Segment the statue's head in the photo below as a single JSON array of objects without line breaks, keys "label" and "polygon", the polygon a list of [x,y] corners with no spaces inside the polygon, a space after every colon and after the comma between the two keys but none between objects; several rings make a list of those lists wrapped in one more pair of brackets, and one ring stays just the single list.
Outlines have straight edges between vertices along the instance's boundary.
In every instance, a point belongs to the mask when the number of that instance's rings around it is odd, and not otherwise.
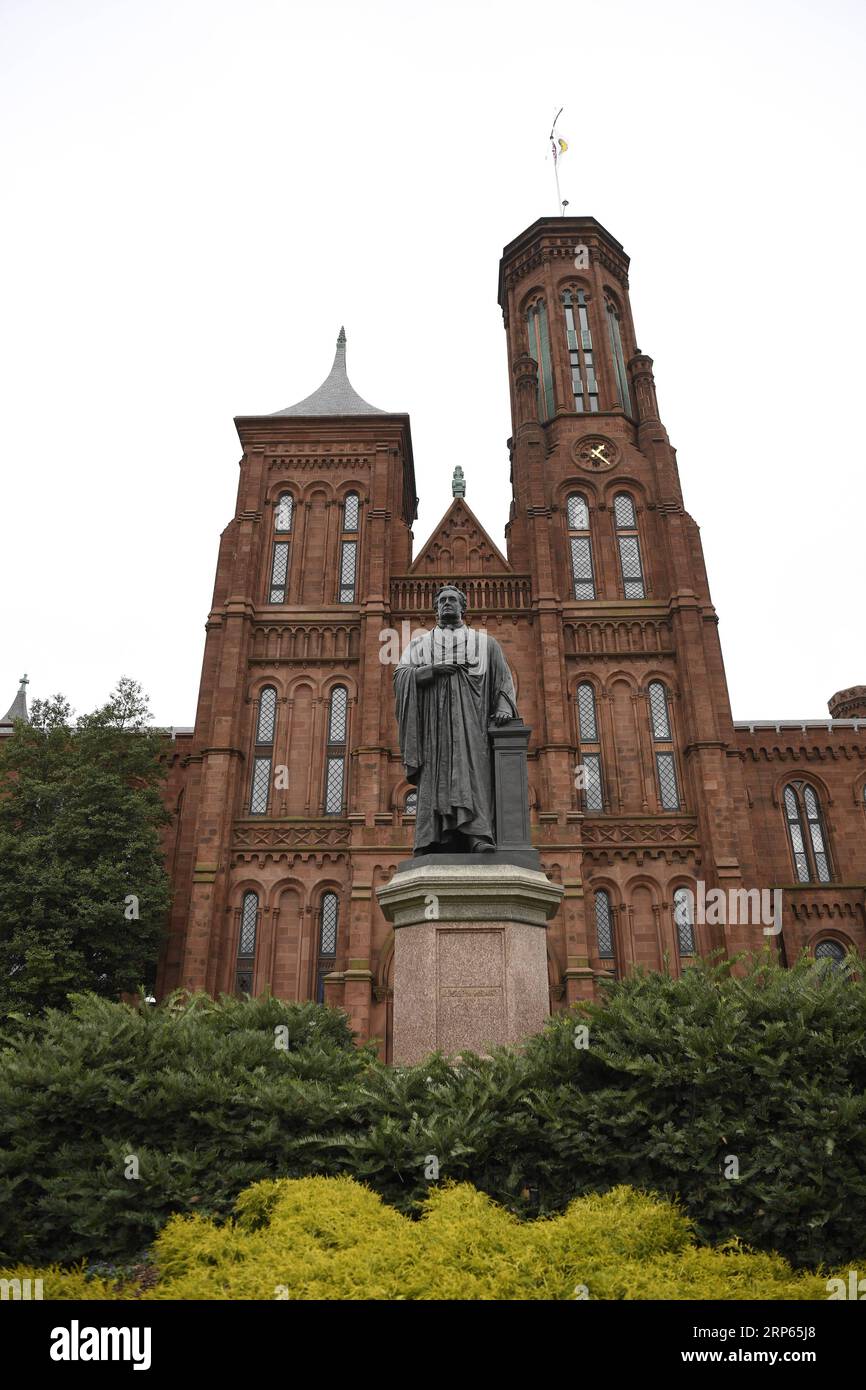
[{"label": "statue's head", "polygon": [[438,619],[440,623],[453,624],[461,621],[467,606],[467,598],[464,592],[455,586],[451,585],[445,585],[435,595],[435,606]]}]

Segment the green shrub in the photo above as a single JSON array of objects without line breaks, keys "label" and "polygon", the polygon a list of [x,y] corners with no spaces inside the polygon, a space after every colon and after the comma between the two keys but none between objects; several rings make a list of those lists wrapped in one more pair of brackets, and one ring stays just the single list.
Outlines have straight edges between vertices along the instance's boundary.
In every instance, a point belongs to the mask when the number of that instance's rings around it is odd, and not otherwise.
[{"label": "green shrub", "polygon": [[[840,1266],[866,1252],[866,983],[805,962],[787,971],[763,963],[737,978],[724,966],[696,965],[679,980],[638,973],[613,986],[602,1004],[557,1017],[521,1051],[497,1049],[490,1058],[467,1057],[455,1068],[436,1055],[417,1067],[386,1068],[367,1049],[354,1049],[344,1017],[311,1004],[205,999],[137,1010],[87,997],[76,997],[72,1012],[10,1022],[0,1049],[0,1260],[38,1262],[138,1257],[174,1212],[226,1218],[240,1192],[256,1180],[321,1176],[357,1178],[402,1213],[416,1216],[431,1187],[424,1173],[432,1156],[443,1180],[470,1183],[519,1216],[562,1213],[573,1198],[627,1185],[680,1200],[704,1245],[739,1237],[755,1249],[781,1252],[795,1267]],[[289,1030],[289,1051],[274,1048],[274,1027]],[[139,1180],[123,1177],[129,1154],[139,1157]],[[575,1047],[577,1022],[589,1025],[589,1047]],[[725,1176],[728,1155],[738,1160],[739,1178]]]},{"label": "green shrub", "polygon": [[[562,1216],[530,1222],[521,1221],[467,1184],[431,1189],[418,1222],[403,1216],[366,1188],[349,1179],[310,1178],[255,1184],[238,1199],[235,1221],[223,1225],[199,1216],[171,1218],[154,1245],[160,1279],[142,1298],[164,1300],[568,1300],[578,1296],[599,1299],[827,1299],[826,1279],[822,1275],[795,1273],[781,1257],[740,1250],[717,1251],[697,1246],[689,1220],[673,1205],[620,1186],[606,1195],[575,1199]],[[46,1298],[82,1297],[81,1271],[65,1277],[43,1270]],[[100,1284],[99,1298],[130,1297],[129,1288]]]},{"label": "green shrub", "polygon": [[[135,1009],[88,995],[74,997],[71,1013],[51,1011],[43,1018],[8,1027],[0,1049],[0,1259],[32,1261],[130,1257],[145,1249],[173,1211],[229,1213],[240,1190],[263,1175],[305,1173],[315,1161],[314,1148],[305,1144],[300,1165],[292,1158],[292,1140],[339,1133],[348,1123],[353,1080],[371,1066],[370,1050],[355,1049],[344,1016],[311,1004],[288,1005],[272,1000],[214,1002],[206,996]],[[275,1047],[276,1027],[285,1027],[288,1051]],[[130,1156],[138,1161],[139,1178],[127,1177]]]}]

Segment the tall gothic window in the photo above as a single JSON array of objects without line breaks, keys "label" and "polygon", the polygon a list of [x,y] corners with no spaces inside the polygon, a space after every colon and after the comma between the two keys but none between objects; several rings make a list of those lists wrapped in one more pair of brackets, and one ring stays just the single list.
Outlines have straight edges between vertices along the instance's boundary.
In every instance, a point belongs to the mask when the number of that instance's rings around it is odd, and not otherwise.
[{"label": "tall gothic window", "polygon": [[408,815],[413,815],[417,814],[417,800],[418,794],[417,789],[411,789],[406,796],[404,804],[404,813]]},{"label": "tall gothic window", "polygon": [[831,870],[819,800],[816,791],[807,783],[797,781],[787,785],[784,790],[784,808],[797,880],[801,882],[831,882]]},{"label": "tall gothic window", "polygon": [[695,943],[693,901],[693,893],[685,887],[676,888],[673,898],[674,908],[674,921],[676,929],[679,953],[681,957],[695,956]]},{"label": "tall gothic window", "polygon": [[327,892],[322,895],[318,925],[318,944],[316,978],[316,998],[319,1003],[324,1003],[324,977],[334,969],[336,956],[339,919],[339,903],[336,893]]},{"label": "tall gothic window", "polygon": [[346,687],[336,686],[330,696],[326,754],[326,772],[324,806],[325,814],[343,815],[348,706],[348,697]]},{"label": "tall gothic window", "polygon": [[[655,759],[659,799],[662,809],[673,811],[680,810],[680,798],[677,779],[675,756],[672,748],[655,747]],[[652,681],[649,686],[648,692],[653,744],[672,744],[672,737],[667,690],[661,681]]]},{"label": "tall gothic window", "polygon": [[257,708],[252,778],[250,796],[250,814],[261,815],[267,814],[269,802],[276,715],[277,695],[274,687],[266,686],[261,690]]},{"label": "tall gothic window", "polygon": [[[290,554],[290,541],[286,539],[274,540],[272,549],[269,588],[269,603],[286,603],[287,595]],[[274,531],[282,537],[292,532],[294,505],[293,498],[290,492],[286,491],[279,495],[274,510]]]},{"label": "tall gothic window", "polygon": [[582,789],[583,793],[583,806],[586,811],[600,812],[604,810],[602,762],[595,693],[592,683],[582,682],[577,687],[577,703],[580,756],[579,764],[583,771]]},{"label": "tall gothic window", "polygon": [[343,507],[343,533],[356,533],[359,529],[359,508],[360,504],[358,493],[351,492],[345,496]]},{"label": "tall gothic window", "polygon": [[259,902],[257,894],[252,891],[244,892],[239,917],[239,926],[235,976],[235,991],[239,994],[251,994],[253,989],[254,963],[259,912]]},{"label": "tall gothic window", "polygon": [[293,523],[293,498],[291,492],[284,492],[279,495],[275,509],[275,531],[282,534],[291,532]]},{"label": "tall gothic window", "polygon": [[269,593],[269,603],[278,604],[286,602],[290,546],[288,541],[275,541],[273,545]]},{"label": "tall gothic window", "polygon": [[598,955],[600,959],[615,961],[615,949],[613,923],[613,917],[609,895],[605,890],[596,890],[594,894],[594,904],[596,935]]},{"label": "tall gothic window", "polygon": [[357,562],[357,541],[351,540],[342,540],[340,551],[340,570],[339,603],[354,603],[356,594]]},{"label": "tall gothic window", "polygon": [[645,588],[635,510],[633,499],[628,493],[618,493],[614,500],[614,517],[620,561],[624,595],[628,599],[645,597]]},{"label": "tall gothic window", "polygon": [[570,289],[563,292],[562,299],[565,315],[566,333],[570,364],[574,409],[578,413],[599,411],[598,388],[595,374],[592,339],[588,316],[586,294],[583,289]]},{"label": "tall gothic window", "polygon": [[570,495],[567,500],[567,518],[574,597],[578,599],[596,599],[588,506],[584,496],[576,493]]},{"label": "tall gothic window", "polygon": [[538,408],[539,418],[543,421],[550,419],[554,412],[554,400],[552,370],[546,304],[540,299],[529,307],[526,314],[529,353],[538,365]]},{"label": "tall gothic window", "polygon": [[623,349],[621,329],[621,320],[618,308],[612,298],[608,295],[605,302],[618,402],[625,412],[631,416],[631,406],[628,385],[628,378]]},{"label": "tall gothic window", "polygon": [[359,495],[353,491],[345,496],[341,512],[340,565],[338,599],[339,603],[356,603],[357,593],[358,537],[359,530],[360,502]]}]

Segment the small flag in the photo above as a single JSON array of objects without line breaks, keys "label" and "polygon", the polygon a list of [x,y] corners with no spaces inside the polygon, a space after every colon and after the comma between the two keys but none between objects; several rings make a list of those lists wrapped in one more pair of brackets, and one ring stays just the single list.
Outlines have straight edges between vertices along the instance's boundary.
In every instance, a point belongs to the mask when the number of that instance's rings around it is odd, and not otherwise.
[{"label": "small flag", "polygon": [[560,152],[565,153],[568,148],[568,144],[566,140],[559,138],[558,143],[560,147]]}]

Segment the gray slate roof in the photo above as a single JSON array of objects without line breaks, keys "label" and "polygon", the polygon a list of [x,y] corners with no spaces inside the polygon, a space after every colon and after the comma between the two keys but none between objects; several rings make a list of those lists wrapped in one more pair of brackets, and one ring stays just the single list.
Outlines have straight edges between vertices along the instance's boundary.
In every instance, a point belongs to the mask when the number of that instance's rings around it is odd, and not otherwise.
[{"label": "gray slate roof", "polygon": [[365,402],[355,391],[348,378],[346,368],[346,331],[341,327],[337,343],[335,358],[329,375],[317,390],[299,403],[274,413],[274,416],[326,416],[371,415],[387,413]]},{"label": "gray slate roof", "polygon": [[19,689],[7,714],[0,720],[0,724],[12,724],[15,719],[22,719],[29,723],[26,699],[26,687],[28,683],[26,674],[21,680]]}]

